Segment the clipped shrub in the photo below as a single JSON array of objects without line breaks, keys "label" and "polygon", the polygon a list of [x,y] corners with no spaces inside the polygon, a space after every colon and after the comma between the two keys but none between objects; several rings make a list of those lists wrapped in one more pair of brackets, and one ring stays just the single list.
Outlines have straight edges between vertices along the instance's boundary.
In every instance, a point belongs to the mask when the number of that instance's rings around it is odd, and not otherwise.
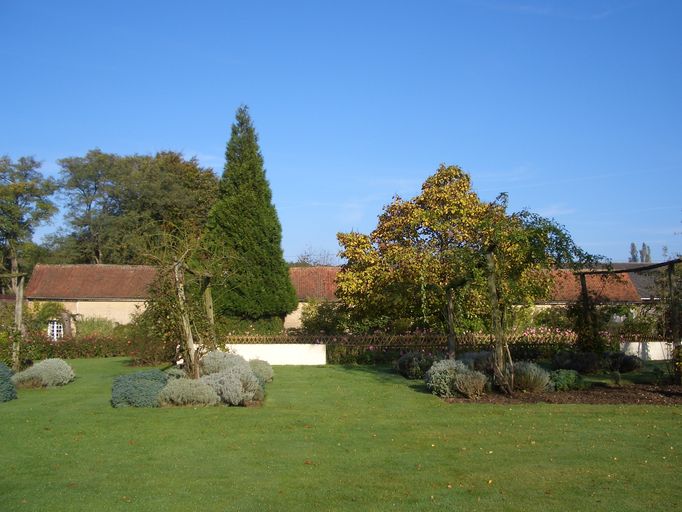
[{"label": "clipped shrub", "polygon": [[202,375],[207,375],[215,373],[220,373],[231,369],[238,366],[250,369],[249,363],[241,356],[231,353],[216,350],[207,353],[200,359],[201,371]]},{"label": "clipped shrub", "polygon": [[249,361],[249,365],[251,369],[258,379],[262,386],[267,383],[272,382],[274,375],[274,371],[271,365],[266,361],[258,359],[253,359]]},{"label": "clipped shrub", "polygon": [[446,359],[434,362],[430,369],[425,373],[425,382],[428,389],[434,394],[440,397],[447,398],[456,396],[458,391],[455,384],[455,378],[458,373],[464,373],[469,371],[465,365],[460,361],[452,359]]},{"label": "clipped shrub", "polygon": [[578,389],[582,389],[584,386],[584,382],[582,376],[574,370],[560,369],[550,373],[550,383],[556,391],[566,391]]},{"label": "clipped shrub", "polygon": [[610,369],[615,372],[624,373],[628,373],[640,369],[644,366],[643,360],[637,356],[624,353],[625,352],[612,352],[607,355],[610,362]]},{"label": "clipped shrub", "polygon": [[73,370],[64,360],[55,358],[43,360],[24,370],[12,376],[12,380],[14,384],[20,387],[52,387],[65,385],[74,380],[75,376]]},{"label": "clipped shrub", "polygon": [[555,369],[567,369],[574,370],[582,374],[594,373],[604,369],[605,365],[604,357],[594,352],[584,352],[562,351],[555,354],[552,364]]},{"label": "clipped shrub", "polygon": [[396,361],[396,371],[407,379],[423,379],[427,371],[434,364],[434,357],[418,351],[412,351],[404,354]]},{"label": "clipped shrub", "polygon": [[493,353],[490,351],[480,351],[476,352],[468,352],[461,354],[458,359],[462,361],[470,370],[487,373],[492,373],[494,364],[493,357]]},{"label": "clipped shrub", "polygon": [[534,363],[522,361],[514,363],[513,367],[514,375],[514,387],[518,390],[528,392],[539,392],[548,390],[550,387],[550,374],[545,370]]},{"label": "clipped shrub", "polygon": [[209,374],[202,377],[200,381],[210,386],[220,397],[223,402],[229,405],[245,405],[246,402],[255,401],[261,401],[264,397],[264,391],[258,379],[247,364],[247,366],[235,366],[228,370],[222,372]]},{"label": "clipped shrub", "polygon": [[461,394],[470,399],[476,399],[484,394],[488,379],[486,375],[478,371],[467,370],[469,371],[455,373],[454,384],[455,389]]},{"label": "clipped shrub", "polygon": [[158,396],[158,400],[161,405],[173,405],[177,406],[192,405],[214,405],[220,402],[220,398],[214,389],[204,382],[198,380],[183,378],[170,378],[166,385],[161,391]]},{"label": "clipped shrub", "polygon": [[187,373],[181,368],[176,367],[174,366],[164,370],[164,373],[168,376],[169,380],[174,379],[178,379],[187,378]]},{"label": "clipped shrub", "polygon": [[16,386],[15,385],[11,378],[12,376],[12,372],[8,366],[0,361],[0,403],[9,401],[17,398]]},{"label": "clipped shrub", "polygon": [[8,365],[1,361],[0,362],[0,377],[5,377],[10,378],[14,374]]},{"label": "clipped shrub", "polygon": [[153,370],[146,370],[116,377],[113,382],[111,403],[113,407],[159,407],[159,395],[162,389],[165,387],[169,376],[160,370],[155,369]]}]

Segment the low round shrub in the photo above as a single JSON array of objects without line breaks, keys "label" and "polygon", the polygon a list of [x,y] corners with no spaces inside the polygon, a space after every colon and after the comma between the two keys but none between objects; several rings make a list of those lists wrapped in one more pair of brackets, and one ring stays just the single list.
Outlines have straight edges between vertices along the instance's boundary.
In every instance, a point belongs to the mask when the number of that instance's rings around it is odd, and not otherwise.
[{"label": "low round shrub", "polygon": [[246,402],[259,401],[264,398],[263,388],[255,375],[248,366],[235,366],[228,370],[222,372],[207,374],[199,380],[210,386],[220,397],[223,402],[229,405],[245,405]]},{"label": "low round shrub", "polygon": [[550,373],[550,378],[551,384],[556,391],[566,391],[578,389],[582,389],[584,386],[584,382],[582,376],[574,370],[559,369],[561,370],[556,370]]},{"label": "low round shrub", "polygon": [[47,359],[36,363],[30,367],[12,376],[12,380],[14,384],[20,387],[52,387],[65,385],[74,380],[75,374],[70,366],[63,359]]},{"label": "low round shrub", "polygon": [[11,378],[12,376],[12,372],[8,366],[1,362],[0,363],[0,403],[9,401],[17,398],[16,386],[15,385]]},{"label": "low round shrub", "polygon": [[274,371],[271,365],[266,361],[258,359],[253,359],[249,361],[249,365],[251,369],[258,379],[262,386],[263,385],[272,381],[274,377]]},{"label": "low round shrub", "polygon": [[178,406],[191,405],[214,405],[220,402],[220,398],[213,388],[204,382],[197,380],[185,378],[171,378],[159,394],[158,398],[160,405],[174,405]]},{"label": "low round shrub", "polygon": [[455,374],[455,379],[454,386],[457,391],[466,397],[472,399],[476,399],[484,394],[488,379],[486,375],[481,372],[469,370],[465,372],[459,372]]},{"label": "low round shrub", "polygon": [[562,351],[555,354],[552,363],[554,369],[567,369],[574,370],[582,374],[594,373],[610,367],[610,362],[605,360],[604,356],[591,352]]},{"label": "low round shrub", "polygon": [[640,369],[644,366],[643,360],[637,356],[624,353],[625,352],[613,352],[608,354],[608,357],[610,361],[610,370],[615,372],[624,373],[628,373]]},{"label": "low round shrub", "polygon": [[460,361],[452,359],[445,359],[434,362],[430,369],[425,373],[425,382],[428,389],[434,394],[440,397],[447,398],[456,396],[458,392],[455,383],[455,378],[458,373],[464,373],[470,370]]},{"label": "low round shrub", "polygon": [[397,361],[395,366],[398,373],[408,379],[423,379],[429,368],[433,365],[435,358],[429,354],[428,355],[418,351],[413,351],[403,354]]},{"label": "low round shrub", "polygon": [[159,395],[161,391],[165,386],[169,377],[163,371],[154,369],[155,370],[146,370],[116,377],[113,382],[111,403],[113,407],[159,407]]},{"label": "low round shrub", "polygon": [[469,369],[485,373],[492,374],[494,365],[494,360],[493,353],[489,351],[479,351],[477,352],[467,352],[462,354],[458,357]]},{"label": "low round shrub", "polygon": [[164,370],[169,379],[180,379],[185,378],[187,377],[187,373],[181,368],[176,367],[174,366]]},{"label": "low round shrub", "polygon": [[531,362],[522,361],[514,363],[513,367],[514,377],[514,388],[521,391],[528,392],[539,392],[548,390],[550,387],[550,374],[546,370]]},{"label": "low round shrub", "polygon": [[215,350],[207,353],[201,358],[200,362],[202,375],[206,375],[223,372],[237,366],[250,368],[248,362],[241,356],[231,353],[219,351]]}]

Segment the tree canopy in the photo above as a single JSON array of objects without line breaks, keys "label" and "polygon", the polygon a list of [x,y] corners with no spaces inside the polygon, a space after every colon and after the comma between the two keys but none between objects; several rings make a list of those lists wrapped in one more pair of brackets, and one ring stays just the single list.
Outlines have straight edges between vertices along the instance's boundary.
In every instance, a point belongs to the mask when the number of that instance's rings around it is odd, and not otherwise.
[{"label": "tree canopy", "polygon": [[243,106],[237,110],[236,120],[231,129],[231,136],[227,144],[225,169],[219,186],[219,197],[209,215],[206,232],[207,245],[220,254],[232,256],[233,267],[228,275],[215,283],[214,294],[216,313],[231,316],[254,319],[269,317],[282,317],[293,310],[296,305],[295,292],[291,283],[281,247],[281,226],[272,199],[258,143],[258,138],[247,108]]},{"label": "tree canopy", "polygon": [[140,155],[126,156],[105,153],[95,148],[82,157],[61,158],[61,189],[66,201],[67,234],[53,238],[52,243],[57,259],[73,263],[101,263],[134,264],[148,262],[139,249],[147,245],[143,239],[159,236],[160,232],[201,234],[209,211],[217,196],[218,181],[211,169],[200,167],[196,159],[185,160],[180,153],[160,152],[153,156]]},{"label": "tree canopy", "polygon": [[341,256],[347,260],[338,278],[339,288],[337,294],[355,317],[383,317],[389,319],[389,330],[396,325],[457,332],[490,328],[491,297],[489,293],[490,257],[495,259],[494,273],[497,278],[496,300],[501,309],[502,321],[510,318],[515,304],[529,304],[547,294],[551,284],[549,268],[566,265],[589,258],[574,243],[562,227],[549,220],[526,211],[508,215],[506,195],[502,194],[493,202],[483,202],[472,189],[470,176],[457,166],[442,166],[426,180],[419,195],[411,200],[396,197],[384,210],[374,231],[368,235],[357,233],[339,233],[338,238],[342,248]]}]

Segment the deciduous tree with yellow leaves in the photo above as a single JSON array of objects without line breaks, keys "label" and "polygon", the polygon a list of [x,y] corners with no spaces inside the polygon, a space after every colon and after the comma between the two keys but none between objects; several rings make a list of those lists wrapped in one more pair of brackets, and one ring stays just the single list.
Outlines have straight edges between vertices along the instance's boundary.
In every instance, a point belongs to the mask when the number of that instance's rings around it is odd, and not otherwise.
[{"label": "deciduous tree with yellow leaves", "polygon": [[454,356],[456,334],[475,328],[487,328],[494,336],[497,383],[510,391],[508,366],[509,358],[505,340],[505,321],[513,312],[512,306],[530,304],[546,295],[551,287],[550,268],[584,263],[592,258],[578,248],[563,228],[554,222],[527,211],[507,214],[507,195],[502,194],[493,202],[483,202],[472,189],[470,176],[459,167],[442,165],[437,172],[426,180],[419,195],[408,201],[396,196],[380,215],[377,228],[368,235],[354,232],[337,234],[346,263],[338,277],[338,296],[356,318],[384,316],[414,328],[424,328],[447,332],[449,353]]}]

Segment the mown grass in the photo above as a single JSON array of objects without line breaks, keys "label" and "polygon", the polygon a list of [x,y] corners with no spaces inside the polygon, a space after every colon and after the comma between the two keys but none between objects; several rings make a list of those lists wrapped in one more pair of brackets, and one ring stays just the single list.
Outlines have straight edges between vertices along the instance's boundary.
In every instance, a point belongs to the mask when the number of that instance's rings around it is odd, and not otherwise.
[{"label": "mown grass", "polygon": [[0,510],[78,511],[83,510],[201,511],[250,510],[471,510],[479,511],[616,510],[620,511],[677,510],[682,506],[682,486],[679,481],[682,408],[676,407],[570,405],[515,405],[447,404],[426,393],[421,386],[386,371],[362,367],[276,367],[275,381],[269,385],[265,404],[258,408],[112,409],[108,403],[113,376],[133,370],[121,359],[72,360],[78,379],[60,390],[20,390],[18,400],[0,405],[0,434],[4,446],[0,453]]}]

